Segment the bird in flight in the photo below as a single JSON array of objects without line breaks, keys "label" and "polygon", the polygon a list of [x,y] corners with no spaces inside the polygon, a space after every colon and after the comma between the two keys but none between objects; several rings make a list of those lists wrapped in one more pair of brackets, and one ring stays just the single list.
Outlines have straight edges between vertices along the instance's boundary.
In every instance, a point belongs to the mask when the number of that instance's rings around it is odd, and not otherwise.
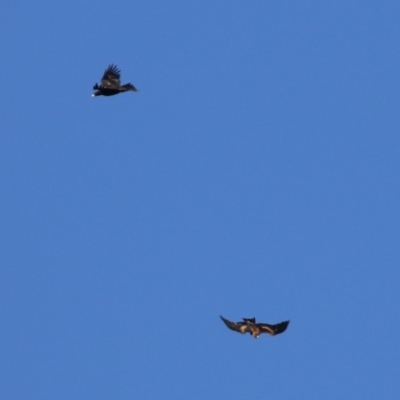
[{"label": "bird in flight", "polygon": [[105,71],[103,76],[101,80],[101,84],[99,85],[96,83],[93,88],[93,89],[97,91],[92,94],[92,97],[103,95],[105,96],[109,96],[124,92],[131,91],[137,92],[138,90],[136,87],[129,83],[122,85],[120,83],[120,71],[115,65],[111,64]]},{"label": "bird in flight", "polygon": [[254,338],[258,338],[261,333],[267,333],[271,335],[274,335],[282,333],[286,330],[288,326],[290,321],[285,321],[274,325],[265,323],[256,323],[256,318],[243,318],[243,321],[235,323],[228,320],[221,316],[220,317],[229,329],[236,331],[243,334],[249,332]]}]

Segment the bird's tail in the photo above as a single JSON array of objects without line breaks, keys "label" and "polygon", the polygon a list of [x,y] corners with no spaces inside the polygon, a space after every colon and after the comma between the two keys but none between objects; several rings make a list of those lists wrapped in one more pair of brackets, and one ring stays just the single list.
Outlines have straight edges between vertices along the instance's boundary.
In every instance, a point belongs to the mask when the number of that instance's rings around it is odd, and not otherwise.
[{"label": "bird's tail", "polygon": [[137,92],[138,90],[135,86],[130,83],[128,83],[121,86],[121,87],[125,89],[127,91],[133,91]]}]

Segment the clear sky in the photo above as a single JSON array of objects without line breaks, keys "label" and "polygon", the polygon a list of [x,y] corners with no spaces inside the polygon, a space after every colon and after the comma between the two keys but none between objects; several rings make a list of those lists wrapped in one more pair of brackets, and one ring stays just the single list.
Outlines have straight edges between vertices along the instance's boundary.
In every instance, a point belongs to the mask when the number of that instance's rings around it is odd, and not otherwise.
[{"label": "clear sky", "polygon": [[[400,391],[400,289],[400,156],[399,80],[400,62],[400,3],[396,1],[139,1],[3,1],[0,21],[2,52],[1,69],[0,200],[0,398],[5,400],[168,399],[397,399]],[[273,337],[262,335],[258,340],[227,330],[218,315],[235,321],[252,316],[263,322],[291,321],[286,333]],[[132,82],[141,92],[92,98],[92,87],[112,62],[122,70],[122,83]]]}]

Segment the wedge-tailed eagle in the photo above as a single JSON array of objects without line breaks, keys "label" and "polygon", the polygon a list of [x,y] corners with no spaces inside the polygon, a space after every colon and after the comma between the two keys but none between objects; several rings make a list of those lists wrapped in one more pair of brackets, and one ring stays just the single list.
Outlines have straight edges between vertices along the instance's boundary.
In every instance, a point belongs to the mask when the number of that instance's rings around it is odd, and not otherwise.
[{"label": "wedge-tailed eagle", "polygon": [[103,95],[105,96],[109,96],[124,92],[131,91],[137,92],[138,90],[136,87],[129,83],[122,85],[120,83],[120,71],[115,65],[111,64],[105,71],[101,81],[101,84],[99,85],[96,83],[93,88],[96,92],[92,94],[92,97]]},{"label": "wedge-tailed eagle", "polygon": [[265,323],[256,323],[256,318],[242,318],[244,320],[236,323],[228,320],[221,316],[220,317],[229,329],[236,331],[243,334],[249,332],[254,338],[258,338],[261,333],[266,333],[272,335],[276,335],[282,333],[286,330],[288,326],[290,321],[285,321],[274,325]]}]

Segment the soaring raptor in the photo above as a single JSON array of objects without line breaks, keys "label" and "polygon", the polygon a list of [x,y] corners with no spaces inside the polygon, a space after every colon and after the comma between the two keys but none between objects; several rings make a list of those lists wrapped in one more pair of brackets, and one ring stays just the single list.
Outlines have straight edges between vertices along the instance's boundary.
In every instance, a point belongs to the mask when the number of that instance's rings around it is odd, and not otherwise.
[{"label": "soaring raptor", "polygon": [[105,71],[101,81],[101,84],[99,85],[96,83],[93,88],[96,92],[92,94],[92,97],[103,95],[105,96],[109,96],[124,92],[131,91],[138,91],[136,87],[129,83],[122,85],[120,83],[120,71],[115,65],[111,64]]},{"label": "soaring raptor", "polygon": [[271,335],[274,335],[282,333],[286,330],[288,326],[290,321],[286,321],[273,325],[265,323],[256,323],[256,318],[243,318],[243,321],[235,323],[228,320],[221,316],[220,317],[229,329],[236,331],[243,334],[249,332],[254,338],[258,338],[261,333],[267,333]]}]

